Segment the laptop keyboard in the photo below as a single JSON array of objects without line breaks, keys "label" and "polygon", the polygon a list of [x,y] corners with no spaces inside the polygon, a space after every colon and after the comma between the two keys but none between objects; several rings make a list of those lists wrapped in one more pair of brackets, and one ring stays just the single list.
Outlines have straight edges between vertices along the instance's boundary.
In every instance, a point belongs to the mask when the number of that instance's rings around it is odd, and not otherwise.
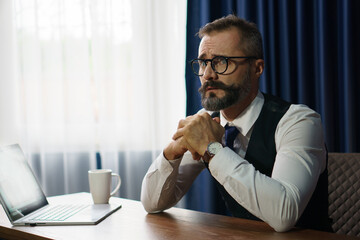
[{"label": "laptop keyboard", "polygon": [[64,221],[75,214],[79,212],[85,208],[89,206],[90,205],[58,205],[54,206],[51,206],[40,214],[33,217],[29,220],[36,221]]}]

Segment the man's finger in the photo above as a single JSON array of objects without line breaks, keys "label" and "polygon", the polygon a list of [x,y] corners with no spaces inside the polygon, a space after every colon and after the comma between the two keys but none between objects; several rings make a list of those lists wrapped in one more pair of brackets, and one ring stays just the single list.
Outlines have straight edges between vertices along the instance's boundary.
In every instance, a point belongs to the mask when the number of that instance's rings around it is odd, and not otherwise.
[{"label": "man's finger", "polygon": [[176,140],[184,135],[184,129],[178,129],[175,133],[172,138],[174,140]]}]

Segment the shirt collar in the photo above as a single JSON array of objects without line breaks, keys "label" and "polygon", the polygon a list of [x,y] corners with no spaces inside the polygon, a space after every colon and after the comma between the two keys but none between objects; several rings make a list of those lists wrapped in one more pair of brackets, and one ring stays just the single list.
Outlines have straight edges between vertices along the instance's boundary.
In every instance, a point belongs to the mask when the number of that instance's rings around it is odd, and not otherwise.
[{"label": "shirt collar", "polygon": [[260,113],[264,103],[264,98],[263,94],[259,91],[258,91],[257,95],[250,105],[231,122],[228,122],[220,113],[220,118],[221,124],[223,127],[227,124],[230,126],[236,126],[240,133],[244,136],[246,136],[254,124],[258,117]]}]

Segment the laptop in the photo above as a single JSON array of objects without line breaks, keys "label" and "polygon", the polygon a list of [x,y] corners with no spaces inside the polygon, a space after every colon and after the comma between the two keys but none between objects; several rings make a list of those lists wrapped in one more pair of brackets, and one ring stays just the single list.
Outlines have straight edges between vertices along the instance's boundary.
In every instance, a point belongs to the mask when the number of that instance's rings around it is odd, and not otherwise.
[{"label": "laptop", "polygon": [[79,202],[71,202],[71,204],[63,204],[59,205],[53,204],[49,204],[43,191],[24,155],[19,145],[15,144],[0,148],[0,201],[12,225],[26,225],[30,226],[43,225],[93,225],[98,223],[117,210],[121,208],[121,204],[93,204],[88,201],[84,201],[84,198],[79,198]]}]

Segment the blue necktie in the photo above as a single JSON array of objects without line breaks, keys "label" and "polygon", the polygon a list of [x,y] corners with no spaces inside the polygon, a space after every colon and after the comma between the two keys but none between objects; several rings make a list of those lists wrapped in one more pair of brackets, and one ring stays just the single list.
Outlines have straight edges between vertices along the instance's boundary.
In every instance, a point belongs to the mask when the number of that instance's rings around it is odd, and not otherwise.
[{"label": "blue necktie", "polygon": [[225,146],[229,147],[230,149],[234,150],[234,141],[237,136],[239,132],[237,128],[234,126],[230,126],[226,125],[225,128]]}]

